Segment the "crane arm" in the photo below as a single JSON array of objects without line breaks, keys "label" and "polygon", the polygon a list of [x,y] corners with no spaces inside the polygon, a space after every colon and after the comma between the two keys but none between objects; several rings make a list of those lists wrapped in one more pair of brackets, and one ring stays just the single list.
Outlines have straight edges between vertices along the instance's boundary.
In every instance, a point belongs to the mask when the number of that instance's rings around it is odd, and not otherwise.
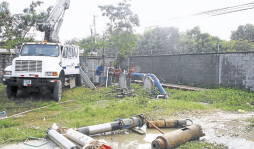
[{"label": "crane arm", "polygon": [[50,42],[59,42],[59,39],[58,34],[62,24],[64,15],[66,9],[69,9],[70,1],[71,0],[58,0],[57,4],[54,7],[49,16],[45,22],[41,24],[39,24],[39,27],[38,27],[41,32],[45,32],[44,39]]}]

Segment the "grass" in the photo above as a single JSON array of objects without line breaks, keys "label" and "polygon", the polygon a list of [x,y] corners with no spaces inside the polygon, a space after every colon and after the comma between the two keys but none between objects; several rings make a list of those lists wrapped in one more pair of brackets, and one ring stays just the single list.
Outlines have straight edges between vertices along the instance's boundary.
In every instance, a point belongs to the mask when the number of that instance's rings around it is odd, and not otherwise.
[{"label": "grass", "polygon": [[[87,88],[79,87],[70,90],[68,89],[64,89],[61,101],[74,100],[72,101],[61,104],[57,104],[49,99],[20,99],[8,100],[4,90],[4,85],[0,84],[0,94],[4,96],[0,96],[0,111],[5,110],[10,115],[46,105],[52,105],[44,109],[35,110],[24,115],[22,117],[12,118],[0,121],[0,144],[20,141],[24,141],[29,136],[38,137],[40,138],[46,136],[46,131],[54,122],[60,127],[80,127],[93,125],[103,123],[111,122],[118,118],[129,118],[130,116],[143,113],[149,118],[167,118],[180,112],[199,110],[209,110],[218,108],[225,110],[235,111],[240,108],[249,111],[253,110],[254,98],[254,94],[250,92],[243,90],[228,88],[220,88],[201,92],[199,91],[185,91],[173,89],[165,89],[168,94],[169,99],[152,100],[147,98],[148,94],[140,89],[140,86],[132,84],[132,87],[136,90],[135,93],[139,95],[135,97],[131,96],[127,96],[123,99],[115,98],[116,93],[111,93],[109,97],[105,95],[113,89],[113,87],[92,90]],[[195,141],[181,146],[179,148],[200,148],[204,148],[223,147],[199,141]],[[35,126],[41,127],[36,131]],[[160,109],[160,111],[155,112],[153,111]],[[208,102],[208,106],[203,104]]]},{"label": "grass", "polygon": [[232,111],[236,111],[239,109],[243,109],[246,111],[251,111],[253,110],[254,100],[254,93],[239,89],[219,87],[219,88],[201,92],[199,91],[184,91],[173,89],[169,91],[168,89],[167,91],[171,99],[182,100],[196,102],[202,102],[211,104],[214,108],[218,108],[220,109]]}]

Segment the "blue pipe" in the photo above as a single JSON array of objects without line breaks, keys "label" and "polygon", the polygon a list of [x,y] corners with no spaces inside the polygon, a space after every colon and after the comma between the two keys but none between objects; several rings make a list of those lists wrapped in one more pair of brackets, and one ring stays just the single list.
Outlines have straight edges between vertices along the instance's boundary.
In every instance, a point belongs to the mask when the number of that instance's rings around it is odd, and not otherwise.
[{"label": "blue pipe", "polygon": [[[164,99],[167,99],[168,97],[167,93],[165,91],[161,85],[159,81],[155,75],[153,74],[148,74],[148,76],[151,76],[154,80],[156,85],[160,91],[164,96]],[[144,77],[145,75],[146,74],[136,73],[132,72],[131,75],[131,77],[137,76],[138,77]]]},{"label": "blue pipe", "polygon": [[167,93],[165,91],[161,85],[157,77],[153,74],[148,74],[148,76],[151,76],[154,80],[156,85],[160,91],[164,96],[164,99],[167,99],[168,97]]},{"label": "blue pipe", "polygon": [[145,75],[146,74],[136,73],[132,72],[131,75],[131,77],[137,76],[138,77],[144,77]]}]

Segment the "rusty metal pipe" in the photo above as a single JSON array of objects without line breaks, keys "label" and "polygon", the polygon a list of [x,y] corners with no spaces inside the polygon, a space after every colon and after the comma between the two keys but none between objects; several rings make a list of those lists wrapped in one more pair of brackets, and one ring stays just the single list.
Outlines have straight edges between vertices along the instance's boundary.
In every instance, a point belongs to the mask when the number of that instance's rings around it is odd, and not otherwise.
[{"label": "rusty metal pipe", "polygon": [[204,134],[200,125],[195,124],[195,125],[188,126],[178,130],[165,134],[161,136],[159,136],[153,141],[152,141],[151,145],[152,149],[171,149],[182,144],[192,140],[198,139],[198,138],[203,136],[206,134]]},{"label": "rusty metal pipe", "polygon": [[[150,121],[151,123],[160,128],[174,128],[187,126],[187,120],[191,121],[192,122],[191,120],[187,119],[182,119],[178,120],[164,120]],[[147,121],[146,126],[147,124],[147,128],[153,128],[153,126],[149,123]]]},{"label": "rusty metal pipe", "polygon": [[146,119],[144,115],[141,115],[146,121],[159,131],[163,134],[165,133],[161,130],[147,119]]}]

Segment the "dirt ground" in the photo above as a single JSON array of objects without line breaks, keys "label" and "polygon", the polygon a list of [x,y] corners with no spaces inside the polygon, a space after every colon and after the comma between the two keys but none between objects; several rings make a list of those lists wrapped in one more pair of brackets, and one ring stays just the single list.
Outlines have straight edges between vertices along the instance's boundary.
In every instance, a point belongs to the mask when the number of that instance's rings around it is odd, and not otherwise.
[{"label": "dirt ground", "polygon": [[[248,128],[249,123],[249,119],[254,119],[254,112],[246,112],[242,113],[234,112],[227,112],[219,110],[205,111],[201,110],[192,111],[183,113],[178,113],[169,119],[183,119],[190,118],[194,124],[198,124],[202,127],[203,131],[206,135],[200,139],[212,143],[223,144],[227,146],[231,149],[254,149],[254,130],[249,131]],[[4,149],[11,149],[15,148],[24,149],[31,149],[35,147],[30,147],[21,143],[9,145],[2,147]],[[39,149],[49,149],[47,148],[58,149],[57,145],[51,141],[48,144],[41,147],[36,147]],[[142,145],[149,146],[152,142],[147,141]],[[138,144],[134,147],[132,146],[131,148],[141,148],[140,144]],[[134,140],[128,140],[128,137],[124,137],[126,138],[125,143],[129,141],[130,142]],[[110,144],[110,140],[105,140],[108,141],[109,146]],[[144,140],[146,138],[139,138]],[[118,146],[122,146],[119,143]],[[161,117],[164,118],[166,117]]]},{"label": "dirt ground", "polygon": [[211,143],[222,144],[226,145],[227,146],[231,149],[254,149],[254,130],[249,131],[248,127],[250,123],[249,120],[254,118],[254,112],[244,113],[233,112],[217,111],[195,111],[195,113],[189,114],[191,113],[188,114],[190,119],[196,124],[198,124],[202,127],[203,131],[206,135],[200,139]]}]

